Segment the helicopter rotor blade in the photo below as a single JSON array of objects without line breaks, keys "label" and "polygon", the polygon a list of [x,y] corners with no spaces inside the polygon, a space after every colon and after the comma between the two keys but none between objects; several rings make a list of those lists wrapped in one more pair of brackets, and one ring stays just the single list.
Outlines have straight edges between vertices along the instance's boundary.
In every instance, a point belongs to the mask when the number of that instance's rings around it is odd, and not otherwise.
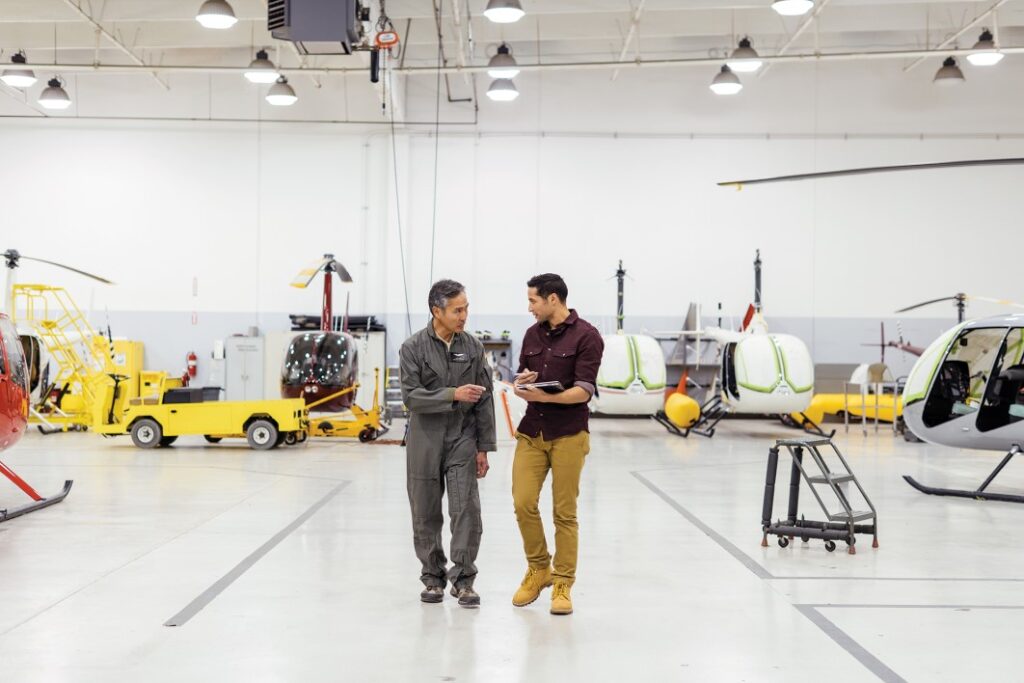
[{"label": "helicopter rotor blade", "polygon": [[900,313],[905,312],[926,306],[946,301],[958,301],[958,296],[948,296],[950,297],[945,297],[927,301],[915,304],[908,307],[897,310],[896,313]]},{"label": "helicopter rotor blade", "polygon": [[22,255],[18,255],[20,259],[28,260],[43,263],[67,270],[108,285],[114,285],[115,283],[103,277],[83,271],[79,269],[56,262],[44,259]]},{"label": "helicopter rotor blade", "polygon": [[844,169],[840,170],[797,174],[780,176],[718,182],[719,187],[733,186],[739,188],[748,185],[820,179],[890,172],[985,166],[1020,165],[1024,163],[1024,158],[998,158],[990,159],[964,160],[917,164],[908,164]]},{"label": "helicopter rotor blade", "polygon": [[351,284],[353,280],[348,270],[339,261],[334,260],[330,262],[333,271],[337,273],[341,281],[346,284]]},{"label": "helicopter rotor blade", "polygon": [[331,263],[333,259],[325,257],[311,263],[301,270],[295,277],[289,285],[296,288],[306,288],[311,283],[318,273]]},{"label": "helicopter rotor blade", "polygon": [[969,295],[965,295],[965,299],[970,300],[981,301],[1009,307],[1024,308],[1024,304],[1004,299],[999,299],[991,297]]}]

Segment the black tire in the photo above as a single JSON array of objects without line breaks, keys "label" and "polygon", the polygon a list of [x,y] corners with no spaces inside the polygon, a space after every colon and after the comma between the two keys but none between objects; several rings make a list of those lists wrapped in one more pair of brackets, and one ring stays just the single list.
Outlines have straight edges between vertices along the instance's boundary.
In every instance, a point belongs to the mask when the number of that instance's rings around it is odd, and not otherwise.
[{"label": "black tire", "polygon": [[826,540],[824,546],[825,544],[825,548],[828,552],[832,552],[836,549],[836,545],[834,541],[830,540]]},{"label": "black tire", "polygon": [[171,445],[177,440],[178,436],[165,436],[160,439],[159,443],[161,447],[166,447]]},{"label": "black tire", "polygon": [[809,536],[801,536],[801,538],[802,542],[806,543],[810,541]]},{"label": "black tire", "polygon": [[789,539],[784,536],[780,536],[777,541],[779,546],[782,548],[786,548],[789,544]]},{"label": "black tire", "polygon": [[218,437],[209,435],[204,435],[204,439],[211,444],[216,444],[222,441],[222,437]]},{"label": "black tire", "polygon": [[297,439],[296,432],[289,432],[284,435],[284,444],[287,446],[292,446],[297,443]]},{"label": "black tire", "polygon": [[151,418],[143,418],[134,423],[130,432],[133,443],[140,448],[150,449],[158,447],[163,437],[162,429],[158,422]]},{"label": "black tire", "polygon": [[276,426],[268,420],[264,419],[257,419],[252,422],[247,429],[246,434],[247,441],[251,449],[256,450],[269,450],[275,447],[278,443],[279,434]]},{"label": "black tire", "polygon": [[308,433],[305,431],[296,432],[296,444],[302,444],[306,442],[308,438]]},{"label": "black tire", "polygon": [[358,436],[360,442],[367,443],[372,441],[377,438],[377,433],[375,429],[371,427],[367,427],[360,432]]},{"label": "black tire", "polygon": [[280,433],[280,431],[275,441],[274,448],[276,448],[284,444],[287,437],[286,433]]}]

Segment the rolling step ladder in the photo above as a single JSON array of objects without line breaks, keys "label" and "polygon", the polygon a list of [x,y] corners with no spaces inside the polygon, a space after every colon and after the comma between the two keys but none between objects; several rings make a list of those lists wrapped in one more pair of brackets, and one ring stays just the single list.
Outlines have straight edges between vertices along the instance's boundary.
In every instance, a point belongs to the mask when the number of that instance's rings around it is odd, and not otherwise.
[{"label": "rolling step ladder", "polygon": [[[785,549],[796,536],[807,542],[812,538],[825,540],[826,551],[835,551],[836,541],[847,542],[849,554],[855,554],[856,534],[869,534],[873,537],[872,548],[878,548],[876,510],[845,458],[830,438],[813,440],[797,439],[778,440],[769,451],[762,514],[763,546],[768,546],[767,535],[777,535],[779,546]],[[779,454],[783,448],[788,451],[792,459],[787,517],[783,520],[771,521],[773,509]],[[807,520],[798,514],[801,480],[805,481],[824,514],[824,521]],[[831,491],[840,509],[831,512],[822,497],[822,490],[825,486]],[[856,489],[865,509],[855,509],[851,503],[851,483]]]},{"label": "rolling step ladder", "polygon": [[385,388],[384,392],[386,408],[390,410],[390,414],[394,416],[408,416],[402,398],[400,376],[400,367],[396,366],[388,366],[385,377]]}]

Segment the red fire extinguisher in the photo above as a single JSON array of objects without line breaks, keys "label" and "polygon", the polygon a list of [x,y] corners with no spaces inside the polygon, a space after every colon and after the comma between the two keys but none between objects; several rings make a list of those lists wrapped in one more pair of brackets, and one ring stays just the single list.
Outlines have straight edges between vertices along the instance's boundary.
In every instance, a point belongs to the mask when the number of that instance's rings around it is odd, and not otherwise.
[{"label": "red fire extinguisher", "polygon": [[193,351],[188,352],[186,357],[187,365],[187,374],[190,379],[194,379],[197,375],[197,354]]}]

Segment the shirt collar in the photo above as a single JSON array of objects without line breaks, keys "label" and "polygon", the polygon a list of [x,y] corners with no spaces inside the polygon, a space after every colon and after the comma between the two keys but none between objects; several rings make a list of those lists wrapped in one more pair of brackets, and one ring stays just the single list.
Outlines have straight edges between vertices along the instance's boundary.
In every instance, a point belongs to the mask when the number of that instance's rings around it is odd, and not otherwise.
[{"label": "shirt collar", "polygon": [[[428,335],[434,339],[444,344],[449,345],[449,343],[444,341],[437,333],[433,325],[433,318],[428,322],[427,327]],[[455,332],[451,340],[451,345],[453,345],[462,333]]]},{"label": "shirt collar", "polygon": [[579,319],[578,312],[574,309],[569,309],[570,312],[568,317],[560,324],[553,329],[547,321],[540,326],[548,332],[555,332],[566,326],[574,325]]}]

